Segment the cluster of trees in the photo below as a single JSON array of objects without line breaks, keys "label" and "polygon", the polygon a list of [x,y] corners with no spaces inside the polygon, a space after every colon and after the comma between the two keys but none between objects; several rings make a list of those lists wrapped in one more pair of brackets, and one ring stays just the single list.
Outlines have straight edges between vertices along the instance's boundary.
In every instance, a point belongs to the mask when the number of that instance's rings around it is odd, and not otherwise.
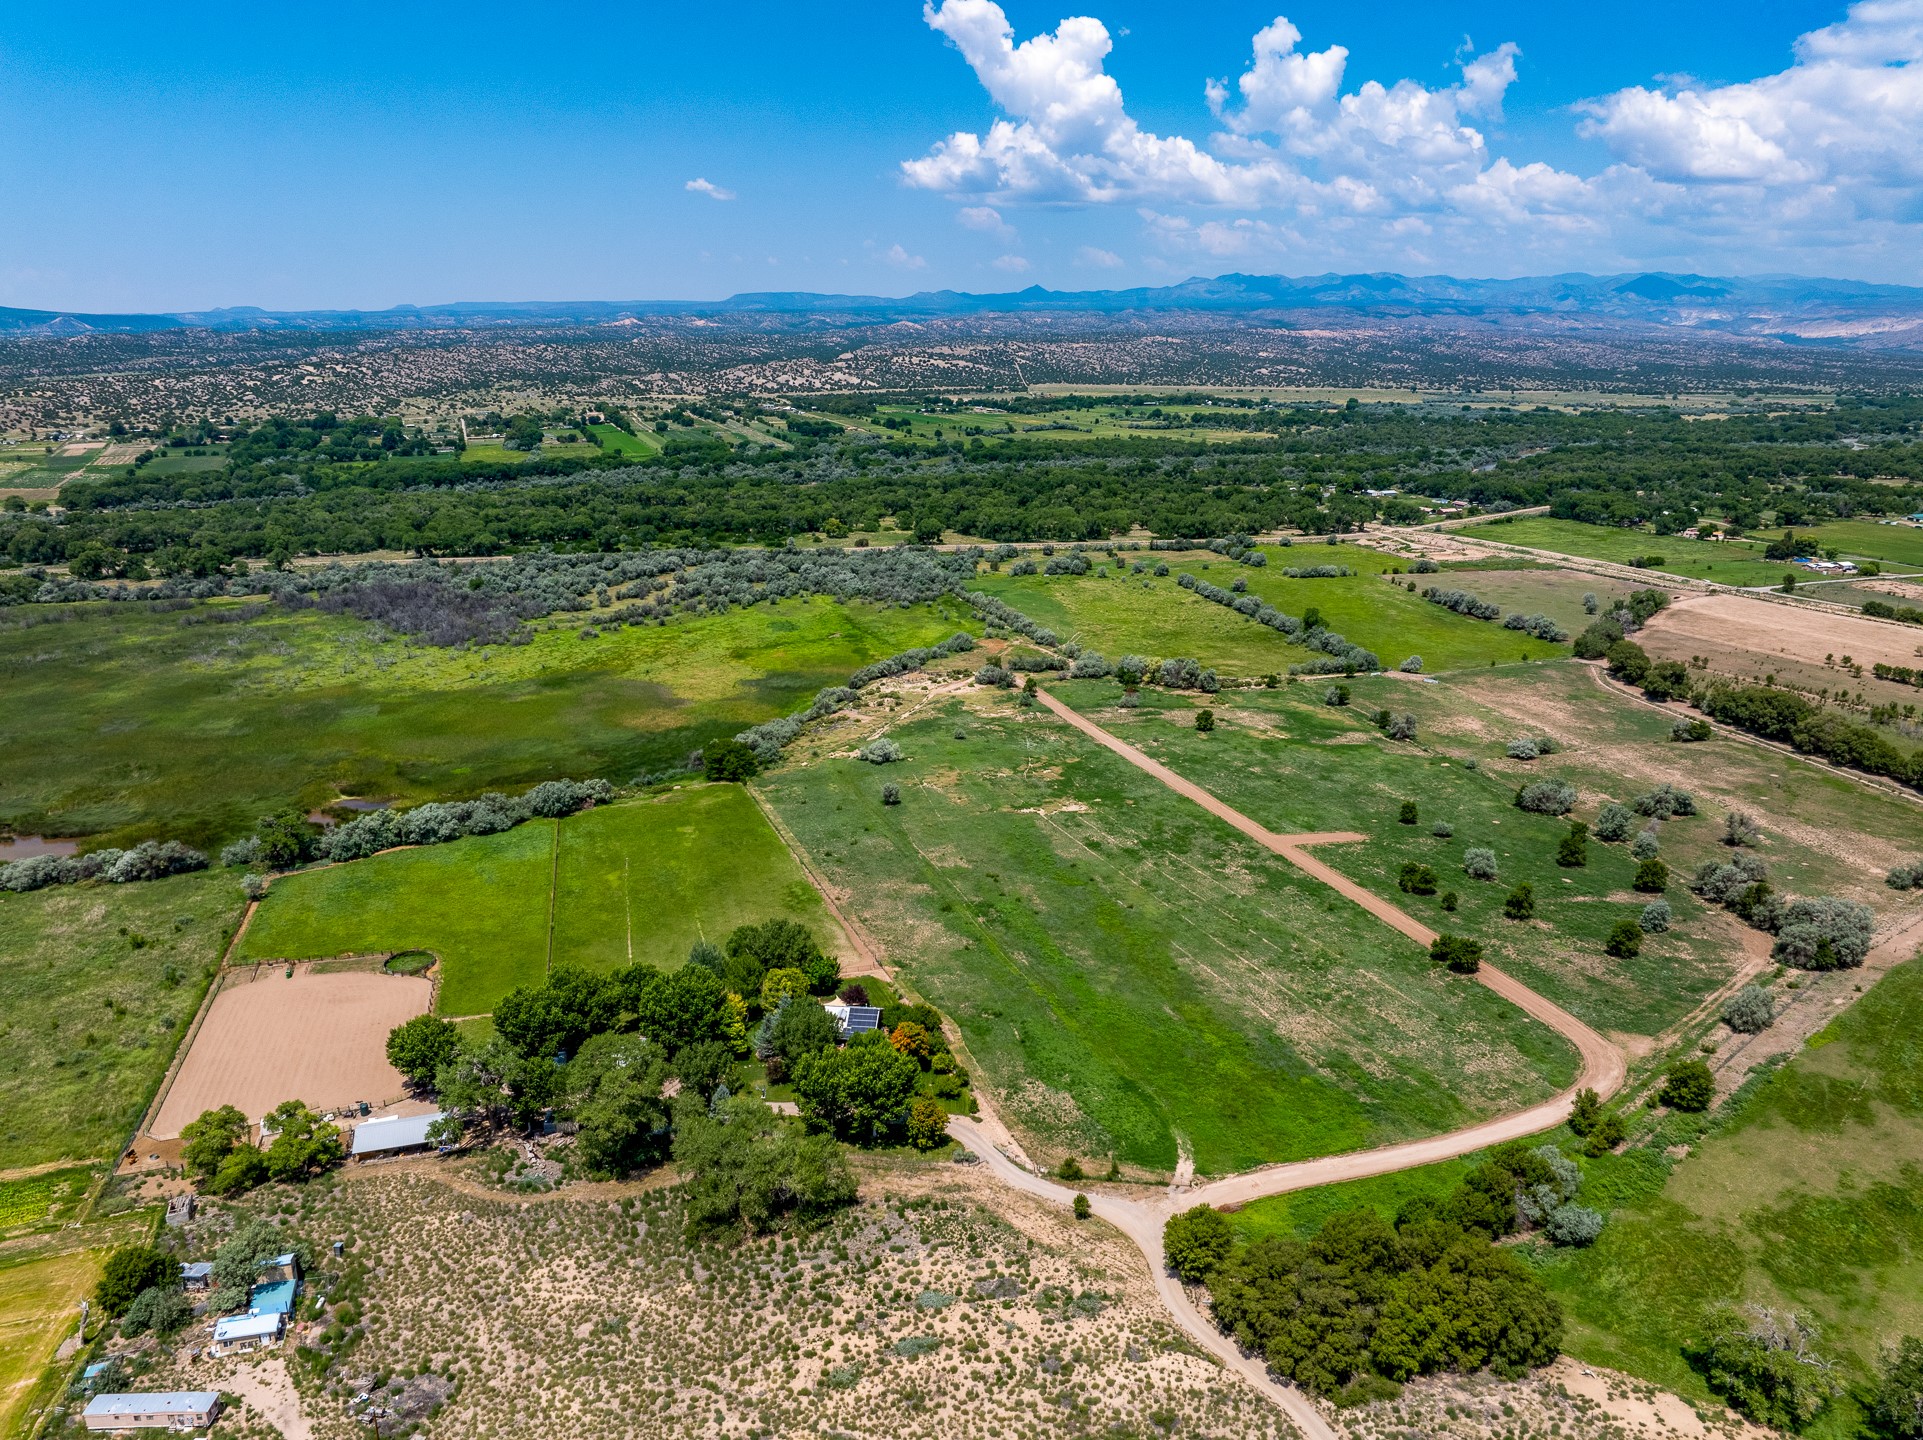
[{"label": "cluster of trees", "polygon": [[175,841],[145,841],[128,850],[108,848],[71,856],[43,855],[0,864],[0,891],[22,892],[96,879],[115,884],[143,881],[206,868],[209,861],[204,853]]},{"label": "cluster of trees", "polygon": [[1689,888],[1707,902],[1723,907],[1757,929],[1776,936],[1771,955],[1780,962],[1800,969],[1819,971],[1854,968],[1863,964],[1874,938],[1874,912],[1863,902],[1832,896],[1790,898],[1779,894],[1769,882],[1766,863],[1749,851],[1739,851],[1723,862],[1706,862],[1689,881]]},{"label": "cluster of trees", "polygon": [[1798,751],[1898,781],[1913,788],[1923,789],[1923,750],[1905,751],[1884,733],[1817,704],[1793,692],[1772,687],[1719,684],[1711,686],[1698,702],[1702,710],[1715,720],[1771,740],[1789,744]]},{"label": "cluster of trees", "polygon": [[1600,1230],[1600,1218],[1572,1202],[1581,1171],[1551,1146],[1532,1151],[1516,1144],[1480,1166],[1446,1199],[1418,1198],[1405,1204],[1392,1225],[1369,1207],[1338,1213],[1310,1238],[1270,1237],[1239,1245],[1228,1220],[1204,1205],[1173,1217],[1165,1228],[1164,1249],[1169,1266],[1187,1282],[1207,1285],[1217,1321],[1279,1373],[1341,1405],[1394,1395],[1398,1383],[1423,1373],[1492,1371],[1513,1379],[1556,1358],[1562,1333],[1563,1315],[1529,1266],[1492,1241],[1526,1228],[1541,1228],[1564,1243],[1589,1244]]},{"label": "cluster of trees", "polygon": [[224,1195],[245,1191],[269,1181],[301,1182],[339,1164],[343,1154],[339,1130],[297,1099],[281,1103],[263,1122],[264,1148],[253,1143],[251,1121],[230,1104],[205,1112],[183,1128],[183,1167],[204,1193]]}]

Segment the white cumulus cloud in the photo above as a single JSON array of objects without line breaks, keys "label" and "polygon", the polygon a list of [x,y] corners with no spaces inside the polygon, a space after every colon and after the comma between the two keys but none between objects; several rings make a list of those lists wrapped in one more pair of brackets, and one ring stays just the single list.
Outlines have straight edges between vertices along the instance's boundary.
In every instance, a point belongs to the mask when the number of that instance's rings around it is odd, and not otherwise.
[{"label": "white cumulus cloud", "polygon": [[902,269],[917,270],[926,268],[927,262],[923,256],[912,254],[898,242],[891,245],[882,255],[885,262]]},{"label": "white cumulus cloud", "polygon": [[1796,39],[1793,62],[1780,72],[1721,86],[1676,77],[1582,102],[1578,130],[1608,148],[1613,162],[1589,176],[1491,147],[1522,54],[1512,42],[1460,56],[1453,84],[1351,78],[1344,44],[1308,42],[1284,15],[1255,32],[1242,73],[1203,86],[1214,128],[1200,141],[1147,131],[1129,114],[1121,87],[1105,68],[1115,40],[1102,20],[1079,15],[1021,40],[996,0],[925,0],[924,20],[959,51],[1000,113],[984,131],[958,130],[901,166],[905,183],[964,201],[960,222],[985,231],[1007,223],[997,206],[1127,204],[1142,212],[1150,243],[1166,251],[1402,265],[1468,263],[1480,273],[1545,264],[1723,263],[1845,270],[1852,264],[1912,281],[1923,245],[1923,0],[1858,0],[1839,21]]},{"label": "white cumulus cloud", "polygon": [[1084,245],[1077,250],[1076,258],[1078,263],[1085,266],[1108,269],[1121,268],[1125,263],[1121,256],[1109,250],[1091,245]]},{"label": "white cumulus cloud", "polygon": [[737,198],[735,192],[714,183],[701,176],[686,182],[683,188],[687,191],[704,195],[716,201],[731,201]]},{"label": "white cumulus cloud", "polygon": [[992,262],[995,268],[1011,273],[1019,273],[1027,271],[1030,267],[1030,262],[1024,257],[1014,254],[1003,254]]}]

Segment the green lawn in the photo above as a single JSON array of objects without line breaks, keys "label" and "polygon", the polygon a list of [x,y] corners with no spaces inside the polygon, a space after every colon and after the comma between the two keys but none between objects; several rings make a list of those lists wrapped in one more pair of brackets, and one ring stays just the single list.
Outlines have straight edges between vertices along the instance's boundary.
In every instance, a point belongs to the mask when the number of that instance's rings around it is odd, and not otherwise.
[{"label": "green lawn", "polygon": [[[1648,1177],[1632,1187],[1594,1249],[1559,1256],[1545,1276],[1571,1316],[1568,1349],[1583,1360],[1619,1367],[1693,1397],[1704,1394],[1703,1382],[1680,1354],[1680,1343],[1700,1333],[1703,1309],[1722,1300],[1796,1308],[1821,1326],[1820,1353],[1839,1361],[1846,1380],[1868,1378],[1880,1349],[1900,1334],[1923,1334],[1923,959],[1897,967],[1781,1070],[1748,1093],[1731,1115],[1665,1176],[1651,1151],[1686,1136],[1657,1133],[1646,1150],[1609,1164]],[[1808,1433],[1850,1436],[1852,1407],[1845,1402]]]},{"label": "green lawn", "polygon": [[0,1171],[55,1161],[109,1159],[129,1136],[165,1071],[245,903],[233,875],[204,873],[116,886],[90,884],[21,894],[0,892],[0,1054]]},{"label": "green lawn", "polygon": [[611,424],[601,423],[586,428],[602,441],[601,447],[606,453],[640,458],[659,453],[660,447],[650,438],[628,433]]},{"label": "green lawn", "polygon": [[618,783],[677,765],[706,741],[794,709],[873,659],[940,639],[974,622],[954,604],[903,609],[815,598],[580,637],[581,618],[543,630],[527,645],[451,651],[381,639],[374,628],[352,619],[223,602],[176,613],[151,614],[145,606],[95,604],[0,617],[0,754],[0,821],[23,833],[97,835],[107,844],[165,835],[209,848],[247,831],[260,815],[291,805],[313,808],[344,794],[416,801],[519,788],[550,777],[600,775]]},{"label": "green lawn", "polygon": [[[1598,526],[1540,516],[1466,526],[1457,531],[1465,537],[1548,550],[1567,555],[1624,563],[1637,556],[1662,556],[1661,572],[1741,586],[1778,584],[1789,567],[1785,562],[1764,561],[1761,543],[1688,540],[1673,535],[1659,536],[1647,531]],[[1652,582],[1661,578],[1652,572]]]},{"label": "green lawn", "polygon": [[[915,988],[957,1022],[1001,1109],[1039,1153],[1171,1170],[1184,1143],[1201,1173],[1220,1173],[1446,1130],[1549,1094],[1574,1072],[1566,1045],[1481,988],[1433,971],[1423,950],[1042,711],[1020,712],[1000,694],[973,696],[891,730],[909,759],[884,771],[836,757],[776,771],[765,787],[784,820]],[[901,787],[900,806],[880,803],[884,779]]]},{"label": "green lawn", "polygon": [[672,790],[661,797],[602,807],[560,822],[535,821],[497,835],[393,852],[347,864],[284,876],[274,882],[241,946],[244,959],[302,958],[420,948],[442,956],[439,1012],[464,1016],[486,1012],[510,989],[539,982],[548,970],[550,894],[553,918],[552,961],[605,972],[637,960],[673,969],[698,937],[719,940],[740,924],[782,915],[806,923],[831,948],[841,937],[815,892],[749,795],[737,785]]}]

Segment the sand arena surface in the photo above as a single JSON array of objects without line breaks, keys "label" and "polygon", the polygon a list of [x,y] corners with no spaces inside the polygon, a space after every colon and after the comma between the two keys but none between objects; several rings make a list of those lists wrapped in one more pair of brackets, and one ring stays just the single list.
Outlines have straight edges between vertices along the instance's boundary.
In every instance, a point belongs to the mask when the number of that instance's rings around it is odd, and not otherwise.
[{"label": "sand arena surface", "polygon": [[385,1058],[386,1037],[393,1027],[429,1009],[432,985],[424,978],[361,972],[315,974],[303,967],[289,980],[280,967],[269,967],[251,982],[229,983],[214,1000],[150,1131],[153,1138],[172,1139],[205,1110],[231,1103],[255,1122],[284,1100],[298,1099],[324,1111],[363,1100],[378,1105],[404,1096],[404,1080]]}]

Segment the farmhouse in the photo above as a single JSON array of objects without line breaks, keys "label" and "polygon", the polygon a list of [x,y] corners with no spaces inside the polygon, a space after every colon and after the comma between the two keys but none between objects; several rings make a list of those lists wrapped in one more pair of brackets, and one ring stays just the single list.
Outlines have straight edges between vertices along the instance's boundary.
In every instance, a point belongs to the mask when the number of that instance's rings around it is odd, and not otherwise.
[{"label": "farmhouse", "polygon": [[444,1118],[444,1112],[435,1111],[415,1116],[392,1116],[366,1122],[354,1128],[349,1152],[353,1159],[360,1161],[423,1149],[429,1145],[428,1130],[437,1121]]},{"label": "farmhouse", "polygon": [[202,1392],[144,1392],[101,1394],[89,1401],[81,1416],[89,1431],[110,1431],[144,1428],[189,1429],[212,1425],[221,1406],[218,1392]]},{"label": "farmhouse", "polygon": [[226,1317],[216,1322],[213,1338],[212,1353],[217,1356],[245,1353],[277,1343],[285,1332],[286,1312],[265,1314],[240,1314]]},{"label": "farmhouse", "polygon": [[880,1026],[881,1011],[878,1007],[849,1005],[837,1002],[824,1003],[824,1008],[835,1021],[840,1035],[845,1039],[855,1034],[876,1031]]}]

